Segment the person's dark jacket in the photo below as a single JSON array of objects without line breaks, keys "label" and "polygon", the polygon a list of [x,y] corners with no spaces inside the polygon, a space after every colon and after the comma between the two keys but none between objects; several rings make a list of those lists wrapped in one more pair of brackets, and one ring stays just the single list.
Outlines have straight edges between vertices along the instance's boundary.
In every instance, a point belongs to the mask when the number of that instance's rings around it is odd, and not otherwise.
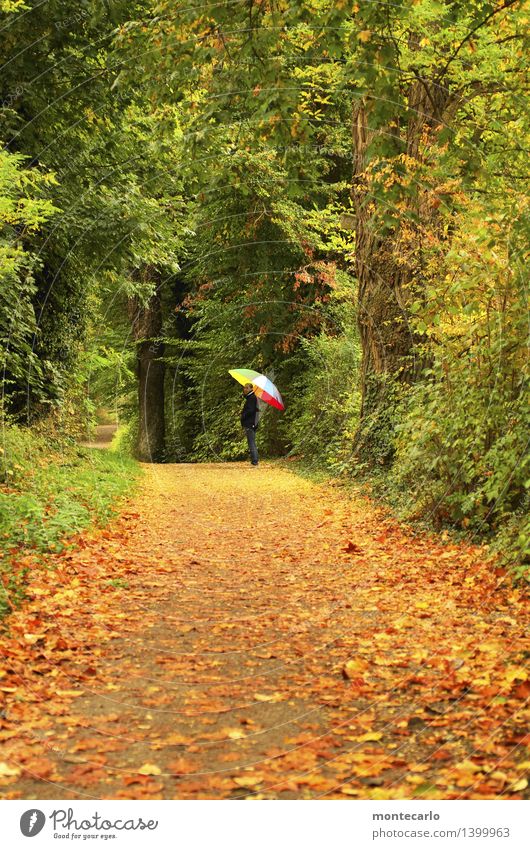
[{"label": "person's dark jacket", "polygon": [[241,424],[243,428],[250,428],[257,429],[258,426],[257,421],[257,415],[258,407],[257,398],[253,391],[250,391],[245,397],[245,401],[241,415]]}]

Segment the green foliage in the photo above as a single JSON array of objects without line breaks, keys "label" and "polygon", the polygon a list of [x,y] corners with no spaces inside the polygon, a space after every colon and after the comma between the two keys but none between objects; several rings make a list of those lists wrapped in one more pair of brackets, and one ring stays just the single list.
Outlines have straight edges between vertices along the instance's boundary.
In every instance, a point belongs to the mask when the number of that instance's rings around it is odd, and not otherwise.
[{"label": "green foliage", "polygon": [[287,412],[288,432],[292,454],[303,456],[305,465],[311,468],[324,468],[336,476],[353,472],[358,466],[354,451],[355,436],[358,428],[361,399],[358,380],[361,351],[352,304],[341,304],[340,310],[335,310],[335,326],[302,343],[303,369],[296,379],[293,405]]},{"label": "green foliage", "polygon": [[[294,379],[303,367],[303,357],[294,356],[304,339],[313,336],[330,318],[327,307],[340,275],[333,250],[325,241],[323,221],[327,214],[328,191],[322,189],[311,215],[306,216],[298,200],[285,196],[286,173],[270,152],[259,150],[237,150],[232,147],[218,164],[195,204],[190,206],[194,235],[188,246],[188,261],[182,265],[188,293],[176,312],[186,316],[186,339],[182,339],[171,321],[166,322],[164,342],[166,346],[165,361],[168,368],[168,458],[241,459],[246,455],[245,438],[238,421],[243,395],[228,373],[230,368],[247,366],[268,373],[285,388],[285,402],[289,405]],[[262,454],[273,456],[288,449],[287,421],[274,410],[267,410],[258,437]],[[320,202],[324,207],[324,215],[319,217]]]},{"label": "green foliage", "polygon": [[[389,481],[408,501],[411,514],[430,517],[439,524],[455,525],[477,534],[494,535],[504,560],[516,569],[518,577],[529,567],[527,510],[530,481],[530,454],[527,447],[530,430],[530,374],[527,346],[528,280],[527,199],[520,197],[518,211],[512,208],[513,199],[501,197],[494,205],[488,201],[489,216],[480,217],[481,204],[468,204],[464,214],[456,221],[451,250],[441,260],[438,251],[432,256],[437,273],[430,272],[429,299],[416,304],[413,321],[424,338],[424,359],[431,359],[422,381],[415,386],[401,406],[401,417],[396,442],[396,457]],[[504,227],[508,216],[512,226]]]},{"label": "green foliage", "polygon": [[0,598],[0,617],[23,595],[23,587],[27,569],[23,559],[29,554],[36,556],[61,551],[68,543],[68,538],[94,523],[106,523],[114,513],[120,497],[129,492],[138,473],[137,465],[126,457],[105,451],[82,449],[70,440],[48,433],[37,434],[30,429],[11,425],[3,429],[3,444],[0,450],[0,533],[4,555],[0,569],[0,577],[4,589]]},{"label": "green foliage", "polygon": [[[450,522],[479,531],[497,527],[515,510],[521,507],[526,483],[530,475],[530,465],[526,449],[530,417],[518,401],[510,400],[502,391],[486,395],[484,388],[475,378],[480,377],[468,361],[466,370],[456,370],[449,376],[457,378],[448,390],[447,375],[438,374],[438,380],[418,385],[412,390],[402,424],[398,426],[397,455],[392,474],[395,481],[406,486],[418,511],[442,522]],[[503,430],[502,422],[517,423],[509,431]]]},{"label": "green foliage", "polygon": [[357,468],[359,472],[375,471],[382,467],[389,468],[395,458],[395,443],[397,423],[399,419],[400,402],[406,390],[400,382],[392,374],[369,374],[365,381],[364,402],[366,410],[362,416],[355,437],[355,448],[357,455],[361,454],[364,459],[358,461]]},{"label": "green foliage", "polygon": [[[8,370],[3,393],[10,413],[22,421],[35,420],[64,405],[71,388],[86,371],[84,352],[90,331],[100,319],[98,306],[101,289],[140,291],[144,298],[150,295],[133,274],[145,263],[156,264],[171,272],[178,268],[175,249],[182,239],[177,221],[182,205],[178,173],[178,125],[175,114],[153,115],[141,87],[127,93],[112,88],[117,73],[113,70],[112,41],[115,28],[130,15],[145,9],[149,4],[88,0],[75,9],[68,0],[51,0],[45,4],[30,2],[27,14],[14,14],[17,3],[5,3],[1,11],[12,12],[2,23],[0,103],[0,134],[9,151],[0,158],[0,236],[9,253],[0,254],[0,290],[9,319],[10,340]],[[0,299],[0,332],[4,346],[4,303]],[[170,122],[172,126],[172,139],[159,130]],[[2,191],[7,180],[10,192]],[[26,161],[32,168],[20,169]]]},{"label": "green foliage", "polygon": [[130,420],[118,426],[108,450],[113,454],[130,458],[134,457],[135,449],[138,437],[138,416],[134,415]]},{"label": "green foliage", "polygon": [[[168,351],[165,358],[171,372],[175,370],[177,381],[185,390],[185,407],[179,403],[183,397],[183,388],[179,389],[171,399],[167,419],[170,426],[168,449],[174,452],[168,459],[228,460],[245,458],[247,450],[245,436],[240,424],[240,413],[244,400],[241,388],[228,373],[229,368],[248,367],[269,371],[287,387],[289,383],[280,376],[288,373],[284,363],[279,379],[274,367],[282,365],[282,357],[272,351],[267,341],[253,330],[253,321],[245,316],[247,303],[236,303],[224,307],[215,301],[208,301],[201,306],[201,317],[195,328],[195,338]],[[263,455],[276,453],[282,440],[280,413],[270,409],[265,416],[258,432],[258,441]],[[288,404],[289,392],[288,387],[285,399]]]},{"label": "green foliage", "polygon": [[41,196],[46,187],[53,183],[51,176],[41,171],[24,167],[25,157],[0,150],[0,365],[3,377],[2,395],[12,399],[18,392],[23,398],[27,386],[31,384],[42,400],[45,389],[45,365],[39,361],[34,352],[33,340],[37,331],[37,319],[33,300],[36,290],[34,274],[39,265],[36,255],[25,248],[24,237],[38,231],[41,226],[58,211],[49,200]]},{"label": "green foliage", "polygon": [[[157,103],[178,102],[192,153],[188,174],[198,203],[190,207],[199,245],[192,238],[186,271],[191,339],[168,345],[167,361],[174,385],[170,440],[188,456],[234,458],[245,452],[237,428],[237,407],[225,369],[237,364],[272,369],[287,397],[287,412],[277,420],[275,446],[304,453],[306,461],[338,470],[368,471],[350,458],[351,446],[370,459],[371,469],[390,469],[385,485],[407,497],[413,514],[498,535],[513,525],[524,501],[526,460],[514,466],[524,450],[527,328],[525,198],[529,133],[526,104],[527,4],[451,3],[420,0],[412,4],[333,4],[316,0],[295,4],[191,6],[175,11],[174,3],[161,0],[148,26],[140,18],[120,28],[116,48],[124,60],[123,80],[140,72]],[[360,367],[354,316],[348,316],[338,334],[328,326],[336,272],[347,271],[356,260],[353,213],[365,216],[364,234],[376,233],[373,258],[390,298],[394,279],[403,272],[398,311],[386,314],[384,306],[363,341],[365,358],[377,337],[385,337],[369,370]],[[355,180],[367,187],[364,208],[352,210],[351,117],[362,114],[366,123],[366,146]],[[411,346],[397,366],[392,346],[402,330]],[[357,428],[361,375],[365,383],[360,424]],[[296,337],[295,345],[270,344],[275,333],[281,341]],[[314,306],[317,322],[304,321]],[[138,68],[125,60],[141,55]]]},{"label": "green foliage", "polygon": [[[494,550],[498,552],[502,562],[506,563],[511,569],[516,580],[530,582],[530,498],[527,494],[520,507],[513,515],[507,517],[505,524],[501,527],[493,544]],[[527,481],[527,490],[529,485]]]}]

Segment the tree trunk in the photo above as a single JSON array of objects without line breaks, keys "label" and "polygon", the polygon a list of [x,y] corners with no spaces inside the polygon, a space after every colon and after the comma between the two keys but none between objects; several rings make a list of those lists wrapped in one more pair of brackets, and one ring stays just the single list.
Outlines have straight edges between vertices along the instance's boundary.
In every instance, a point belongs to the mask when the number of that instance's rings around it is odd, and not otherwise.
[{"label": "tree trunk", "polygon": [[[369,129],[367,105],[364,101],[355,107],[352,121],[353,171],[351,195],[355,211],[355,265],[358,284],[358,321],[362,350],[361,383],[362,396],[361,423],[357,440],[358,453],[368,459],[387,462],[392,454],[391,413],[398,385],[409,383],[418,376],[422,365],[415,353],[415,339],[408,322],[408,305],[412,298],[412,283],[419,284],[417,253],[402,248],[402,223],[407,223],[408,231],[407,239],[410,246],[410,230],[416,227],[419,242],[419,229],[407,213],[414,212],[420,222],[427,212],[422,206],[421,193],[408,201],[408,207],[400,215],[400,221],[389,229],[381,230],[382,210],[378,209],[370,188],[370,176],[367,170],[368,149],[376,131]],[[420,80],[412,84],[408,94],[409,119],[400,149],[419,162],[428,137],[442,123],[450,98],[448,92],[439,86],[428,87]],[[400,130],[385,128],[385,134],[397,136]]]},{"label": "tree trunk", "polygon": [[[165,366],[160,358],[163,353],[163,345],[156,341],[162,330],[162,314],[160,292],[160,284],[145,306],[137,296],[129,297],[128,308],[137,355],[136,370],[138,385],[139,427],[137,450],[137,458],[145,462],[162,462],[165,458],[164,374]],[[142,279],[146,281],[154,279],[154,270],[150,267],[145,267],[141,272]]]}]

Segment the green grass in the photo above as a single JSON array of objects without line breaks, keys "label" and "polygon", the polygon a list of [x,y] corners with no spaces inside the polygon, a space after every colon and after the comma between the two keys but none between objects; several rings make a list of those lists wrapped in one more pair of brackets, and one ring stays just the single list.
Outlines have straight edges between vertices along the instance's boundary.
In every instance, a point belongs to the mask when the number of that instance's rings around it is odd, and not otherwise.
[{"label": "green grass", "polygon": [[138,464],[128,456],[105,450],[83,448],[70,441],[47,437],[25,428],[13,426],[4,429],[0,446],[0,547],[2,554],[0,561],[0,578],[3,585],[0,589],[0,619],[23,598],[27,569],[19,563],[29,553],[40,556],[61,550],[71,536],[92,525],[102,525],[108,522],[119,506],[120,498],[132,491],[140,473]]}]

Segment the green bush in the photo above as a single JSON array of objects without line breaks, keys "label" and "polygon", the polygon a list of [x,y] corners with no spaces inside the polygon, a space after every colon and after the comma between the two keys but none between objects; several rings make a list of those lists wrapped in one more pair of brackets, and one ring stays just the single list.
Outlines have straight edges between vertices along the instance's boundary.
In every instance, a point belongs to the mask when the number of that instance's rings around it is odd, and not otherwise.
[{"label": "green bush", "polygon": [[452,363],[435,364],[426,382],[414,386],[411,390],[397,427],[395,460],[387,482],[394,495],[407,505],[408,516],[431,519],[438,526],[455,526],[470,532],[477,538],[485,535],[496,539],[494,546],[500,550],[505,561],[511,563],[522,575],[530,560],[530,530],[527,517],[528,493],[530,486],[530,457],[527,446],[530,429],[530,409],[527,402],[527,389],[521,384],[517,387],[502,374],[488,386],[478,360],[470,354]]},{"label": "green bush", "polygon": [[500,529],[493,545],[494,550],[498,552],[502,561],[512,566],[514,577],[519,580],[530,581],[530,498],[527,494],[525,501],[520,510],[513,514]]},{"label": "green bush", "polygon": [[325,332],[312,339],[304,340],[302,344],[306,360],[306,368],[302,376],[298,378],[294,404],[288,414],[288,436],[292,446],[291,453],[302,456],[306,464],[314,468],[324,467],[334,474],[342,474],[353,470],[355,463],[353,452],[354,439],[359,420],[360,396],[358,376],[360,357],[360,348],[357,331],[352,320],[342,325],[338,336]]},{"label": "green bush", "polygon": [[135,414],[126,422],[119,425],[110,444],[109,449],[112,454],[130,458],[134,458],[136,447],[138,440],[138,430],[139,424],[138,415]]}]

